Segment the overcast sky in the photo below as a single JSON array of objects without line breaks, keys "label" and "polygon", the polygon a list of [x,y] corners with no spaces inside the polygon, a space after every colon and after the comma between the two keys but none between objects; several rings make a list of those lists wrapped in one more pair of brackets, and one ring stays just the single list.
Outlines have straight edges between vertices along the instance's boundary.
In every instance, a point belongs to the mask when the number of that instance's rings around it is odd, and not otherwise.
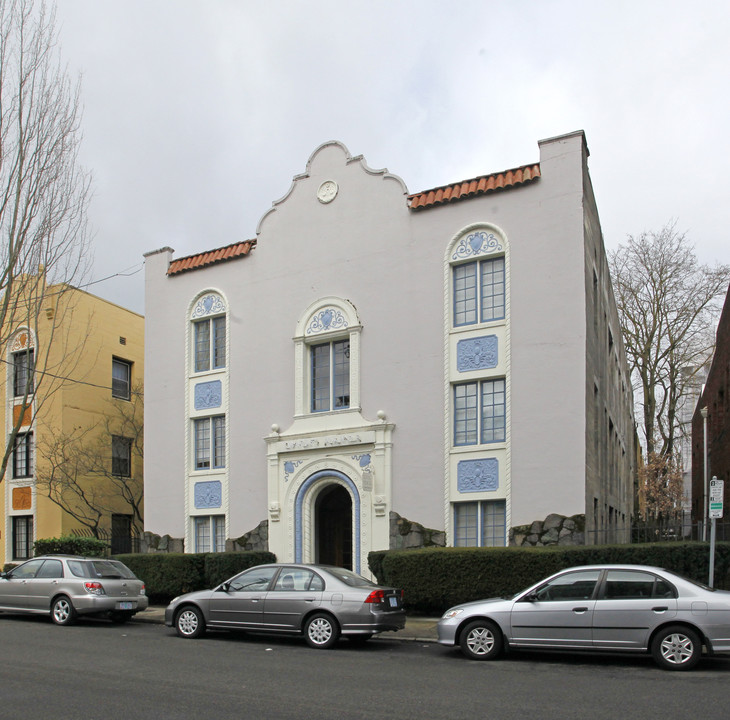
[{"label": "overcast sky", "polygon": [[129,274],[90,285],[88,290],[143,314],[143,253],[165,246],[173,247],[178,257],[255,237],[258,220],[286,191],[322,142],[339,139],[353,155],[363,155],[369,166],[399,174],[411,192],[539,161],[537,141],[583,128],[591,152],[589,164],[607,248],[615,247],[629,235],[660,228],[672,219],[691,236],[702,263],[730,262],[730,205],[726,181],[730,146],[730,3],[719,0],[458,0],[364,0],[58,0],[57,19],[61,52],[72,76],[81,74],[84,110],[82,163],[93,172],[95,192],[90,215],[95,235],[94,281],[120,272]]}]

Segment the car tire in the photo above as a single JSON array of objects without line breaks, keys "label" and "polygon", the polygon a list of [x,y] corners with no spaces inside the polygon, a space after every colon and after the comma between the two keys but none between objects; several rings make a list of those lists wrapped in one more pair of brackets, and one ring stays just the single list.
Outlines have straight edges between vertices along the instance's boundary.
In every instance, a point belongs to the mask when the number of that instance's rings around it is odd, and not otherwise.
[{"label": "car tire", "polygon": [[73,624],[77,616],[75,609],[70,599],[66,596],[59,596],[53,599],[51,607],[51,616],[52,620],[55,624],[63,626]]},{"label": "car tire", "polygon": [[328,649],[332,647],[337,643],[340,633],[340,629],[336,621],[331,615],[324,613],[316,613],[308,618],[305,624],[304,631],[305,638],[308,645],[313,648],[320,649]]},{"label": "car tire", "polygon": [[698,633],[692,629],[678,624],[661,629],[654,637],[651,644],[651,653],[655,661],[662,669],[671,670],[689,670],[695,667],[701,659],[702,649],[702,641]]},{"label": "car tire", "polygon": [[503,639],[501,631],[494,623],[486,620],[476,620],[467,625],[460,634],[460,648],[467,657],[474,660],[492,660],[500,655],[503,647]]},{"label": "car tire", "polygon": [[183,638],[190,639],[201,637],[205,632],[205,621],[201,610],[194,606],[185,606],[177,614],[175,620],[175,627],[178,635]]}]

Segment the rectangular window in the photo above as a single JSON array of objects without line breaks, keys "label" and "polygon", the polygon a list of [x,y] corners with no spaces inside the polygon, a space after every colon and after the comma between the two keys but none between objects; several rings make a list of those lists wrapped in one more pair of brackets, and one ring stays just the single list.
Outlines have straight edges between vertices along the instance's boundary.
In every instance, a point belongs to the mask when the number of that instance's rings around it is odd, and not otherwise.
[{"label": "rectangular window", "polygon": [[454,266],[452,272],[453,281],[454,311],[453,322],[455,327],[503,319],[505,315],[505,262],[503,257],[490,259]]},{"label": "rectangular window", "polygon": [[17,516],[12,518],[12,538],[13,560],[25,560],[32,557],[33,539],[33,516]]},{"label": "rectangular window", "polygon": [[501,379],[482,381],[482,406],[481,417],[482,421],[481,434],[481,443],[504,442],[506,437],[505,420],[506,415],[505,392],[505,380]]},{"label": "rectangular window", "polygon": [[454,386],[454,444],[458,446],[476,444],[478,435],[478,406],[477,383],[468,383]]},{"label": "rectangular window", "polygon": [[311,412],[319,412],[350,408],[350,339],[313,346],[311,350],[311,371],[312,375],[311,392]]},{"label": "rectangular window", "polygon": [[111,519],[111,554],[131,553],[133,549],[132,546],[132,516],[125,514],[112,514]]},{"label": "rectangular window", "polygon": [[112,361],[112,396],[121,399],[130,400],[131,396],[131,363],[126,361],[114,358]]},{"label": "rectangular window", "polygon": [[131,453],[132,439],[119,436],[112,436],[112,474],[116,476],[125,477],[131,477]]},{"label": "rectangular window", "polygon": [[225,516],[211,516],[209,517],[196,517],[194,521],[195,523],[195,552],[199,553],[216,552],[224,552],[226,535],[225,528]]},{"label": "rectangular window", "polygon": [[17,434],[14,442],[13,455],[13,478],[22,478],[31,477],[33,473],[33,433],[29,432],[27,433],[21,433]]},{"label": "rectangular window", "polygon": [[460,503],[454,503],[454,547],[502,547],[506,545],[506,503],[503,499],[502,500],[484,501]]},{"label": "rectangular window", "polygon": [[226,364],[226,320],[224,316],[194,322],[194,372],[202,372],[214,369],[224,368]]},{"label": "rectangular window", "polygon": [[216,416],[211,418],[203,418],[194,420],[195,469],[200,470],[225,467],[225,416]]},{"label": "rectangular window", "polygon": [[13,354],[14,397],[22,397],[33,394],[34,390],[34,350],[29,349]]},{"label": "rectangular window", "polygon": [[505,380],[501,378],[492,380],[454,385],[454,445],[458,446],[497,442],[504,442],[506,438],[506,407]]}]

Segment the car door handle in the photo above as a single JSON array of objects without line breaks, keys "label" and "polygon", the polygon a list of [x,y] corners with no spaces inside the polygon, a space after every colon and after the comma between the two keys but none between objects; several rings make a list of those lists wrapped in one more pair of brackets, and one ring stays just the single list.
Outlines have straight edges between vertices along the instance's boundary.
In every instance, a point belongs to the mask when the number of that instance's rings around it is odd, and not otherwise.
[{"label": "car door handle", "polygon": [[668,606],[658,606],[651,609],[655,612],[660,613],[664,612],[668,610]]},{"label": "car door handle", "polygon": [[579,614],[585,613],[588,609],[587,607],[575,607],[577,608],[573,608],[573,612]]}]

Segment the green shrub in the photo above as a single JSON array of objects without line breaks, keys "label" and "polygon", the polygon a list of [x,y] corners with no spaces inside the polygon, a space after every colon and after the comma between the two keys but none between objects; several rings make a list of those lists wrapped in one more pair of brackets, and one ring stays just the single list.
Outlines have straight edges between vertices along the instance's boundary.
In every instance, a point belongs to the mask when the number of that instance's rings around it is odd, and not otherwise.
[{"label": "green shrub", "polygon": [[[701,582],[707,582],[709,569],[709,546],[705,543],[673,543],[605,546],[553,546],[541,548],[431,548],[397,551],[377,551],[369,554],[369,567],[379,582],[404,589],[406,609],[417,613],[440,614],[452,605],[473,600],[513,594],[564,568],[580,565],[614,563],[649,565],[665,568]],[[730,542],[717,543],[715,561],[715,587],[730,589]]]},{"label": "green shrub", "polygon": [[34,556],[53,554],[74,555],[92,557],[105,557],[108,553],[108,544],[102,540],[91,537],[79,537],[67,535],[56,538],[39,539],[34,542]]},{"label": "green shrub", "polygon": [[153,604],[166,604],[174,597],[181,594],[205,588],[205,554],[160,553],[162,554],[126,554],[114,556],[129,567],[137,577],[144,581],[147,595]]},{"label": "green shrub", "polygon": [[214,587],[224,580],[249,567],[276,561],[276,556],[268,552],[252,551],[248,552],[193,554],[169,553],[149,554],[127,554],[115,556],[132,570],[138,578],[144,581],[147,594],[152,604],[167,604],[173,597],[187,592]]}]

